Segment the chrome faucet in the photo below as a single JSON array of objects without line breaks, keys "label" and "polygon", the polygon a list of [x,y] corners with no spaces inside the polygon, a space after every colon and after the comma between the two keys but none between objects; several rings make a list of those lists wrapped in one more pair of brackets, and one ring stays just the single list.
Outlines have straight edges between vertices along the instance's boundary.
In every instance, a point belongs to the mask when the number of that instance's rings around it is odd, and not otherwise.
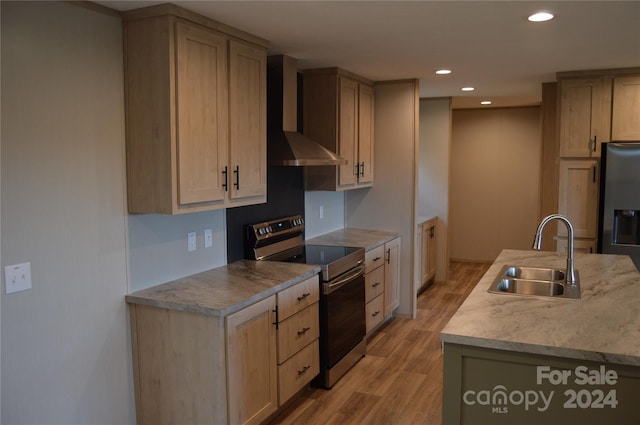
[{"label": "chrome faucet", "polygon": [[567,259],[567,264],[565,276],[565,282],[569,285],[576,285],[577,280],[574,265],[574,230],[572,224],[565,216],[558,214],[553,214],[546,217],[540,222],[535,235],[533,245],[533,249],[540,250],[542,241],[542,232],[547,223],[555,219],[562,221],[566,225],[568,234]]}]

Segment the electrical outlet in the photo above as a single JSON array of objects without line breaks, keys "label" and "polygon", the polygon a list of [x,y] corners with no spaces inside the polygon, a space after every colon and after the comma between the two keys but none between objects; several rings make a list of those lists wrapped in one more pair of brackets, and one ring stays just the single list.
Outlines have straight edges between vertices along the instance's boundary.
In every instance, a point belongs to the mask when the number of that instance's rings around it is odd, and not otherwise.
[{"label": "electrical outlet", "polygon": [[196,250],[196,232],[189,232],[188,235],[188,252],[191,252]]},{"label": "electrical outlet", "polygon": [[319,218],[322,219],[324,218],[324,208],[325,207],[321,206],[319,208]]},{"label": "electrical outlet", "polygon": [[5,275],[5,292],[8,294],[28,290],[32,288],[31,275],[30,262],[18,264],[4,267]]},{"label": "electrical outlet", "polygon": [[213,243],[212,229],[205,229],[204,232],[204,246],[205,248],[209,248],[212,247]]}]

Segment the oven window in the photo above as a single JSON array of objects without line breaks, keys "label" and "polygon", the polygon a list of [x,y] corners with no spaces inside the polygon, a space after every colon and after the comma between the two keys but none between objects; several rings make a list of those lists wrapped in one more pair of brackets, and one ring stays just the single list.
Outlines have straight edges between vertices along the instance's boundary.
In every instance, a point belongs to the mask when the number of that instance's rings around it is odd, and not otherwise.
[{"label": "oven window", "polygon": [[365,283],[364,276],[362,275],[332,293],[321,296],[321,321],[327,328],[321,330],[326,332],[321,337],[325,339],[324,350],[324,355],[329,368],[334,365],[355,346],[362,341],[366,333],[365,314]]}]

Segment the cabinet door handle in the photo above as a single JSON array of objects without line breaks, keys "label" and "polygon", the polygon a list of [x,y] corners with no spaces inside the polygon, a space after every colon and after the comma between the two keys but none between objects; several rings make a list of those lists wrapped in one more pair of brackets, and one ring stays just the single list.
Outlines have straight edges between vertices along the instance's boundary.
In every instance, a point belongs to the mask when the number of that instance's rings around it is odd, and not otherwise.
[{"label": "cabinet door handle", "polygon": [[311,365],[305,365],[302,370],[297,371],[297,375],[300,376],[306,372],[307,370],[311,368]]},{"label": "cabinet door handle", "polygon": [[596,152],[597,148],[597,135],[594,135],[593,142],[593,152]]},{"label": "cabinet door handle", "polygon": [[390,256],[391,258],[390,253],[391,249],[389,247],[386,252],[387,252],[387,258],[386,260],[387,264],[390,264]]},{"label": "cabinet door handle", "polygon": [[275,313],[275,322],[272,323],[276,326],[276,330],[280,329],[279,328],[278,307],[277,308],[277,305],[276,308],[271,312]]},{"label": "cabinet door handle", "polygon": [[239,166],[236,166],[234,170],[235,177],[235,181],[234,185],[236,188],[236,190],[239,190]]},{"label": "cabinet door handle", "polygon": [[373,288],[374,288],[380,285],[382,283],[380,282],[376,282],[371,285]]},{"label": "cabinet door handle", "polygon": [[228,190],[228,168],[226,165],[224,168],[224,172],[223,170],[222,173],[224,176],[224,182],[222,186],[223,187],[225,192],[229,191]]},{"label": "cabinet door handle", "polygon": [[299,331],[297,331],[297,335],[299,336],[303,335],[311,329],[310,327],[303,327],[303,329]]},{"label": "cabinet door handle", "polygon": [[309,296],[310,296],[310,293],[303,293],[303,295],[298,297],[297,298],[297,299],[299,302],[303,300]]},{"label": "cabinet door handle", "polygon": [[376,312],[372,313],[372,317],[376,317],[379,313],[380,315],[380,311],[374,311]]},{"label": "cabinet door handle", "polygon": [[360,171],[360,176],[363,177],[364,177],[364,170],[365,164],[364,160],[361,164]]},{"label": "cabinet door handle", "polygon": [[360,163],[358,162],[355,167],[355,175],[357,178],[360,174]]}]

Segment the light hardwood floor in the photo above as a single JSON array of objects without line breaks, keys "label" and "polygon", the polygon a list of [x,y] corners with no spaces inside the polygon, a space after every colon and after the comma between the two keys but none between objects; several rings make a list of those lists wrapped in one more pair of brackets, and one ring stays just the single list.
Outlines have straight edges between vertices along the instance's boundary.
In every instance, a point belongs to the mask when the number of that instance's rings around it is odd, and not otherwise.
[{"label": "light hardwood floor", "polygon": [[489,268],[489,264],[456,262],[450,265],[450,278],[448,282],[432,285],[419,295],[417,316],[416,320],[395,318],[374,335],[367,345],[367,354],[330,390],[307,388],[272,424],[294,424],[317,425],[334,424],[347,425],[352,424],[435,425],[441,423],[442,359],[439,335],[441,330],[479,280]]}]

